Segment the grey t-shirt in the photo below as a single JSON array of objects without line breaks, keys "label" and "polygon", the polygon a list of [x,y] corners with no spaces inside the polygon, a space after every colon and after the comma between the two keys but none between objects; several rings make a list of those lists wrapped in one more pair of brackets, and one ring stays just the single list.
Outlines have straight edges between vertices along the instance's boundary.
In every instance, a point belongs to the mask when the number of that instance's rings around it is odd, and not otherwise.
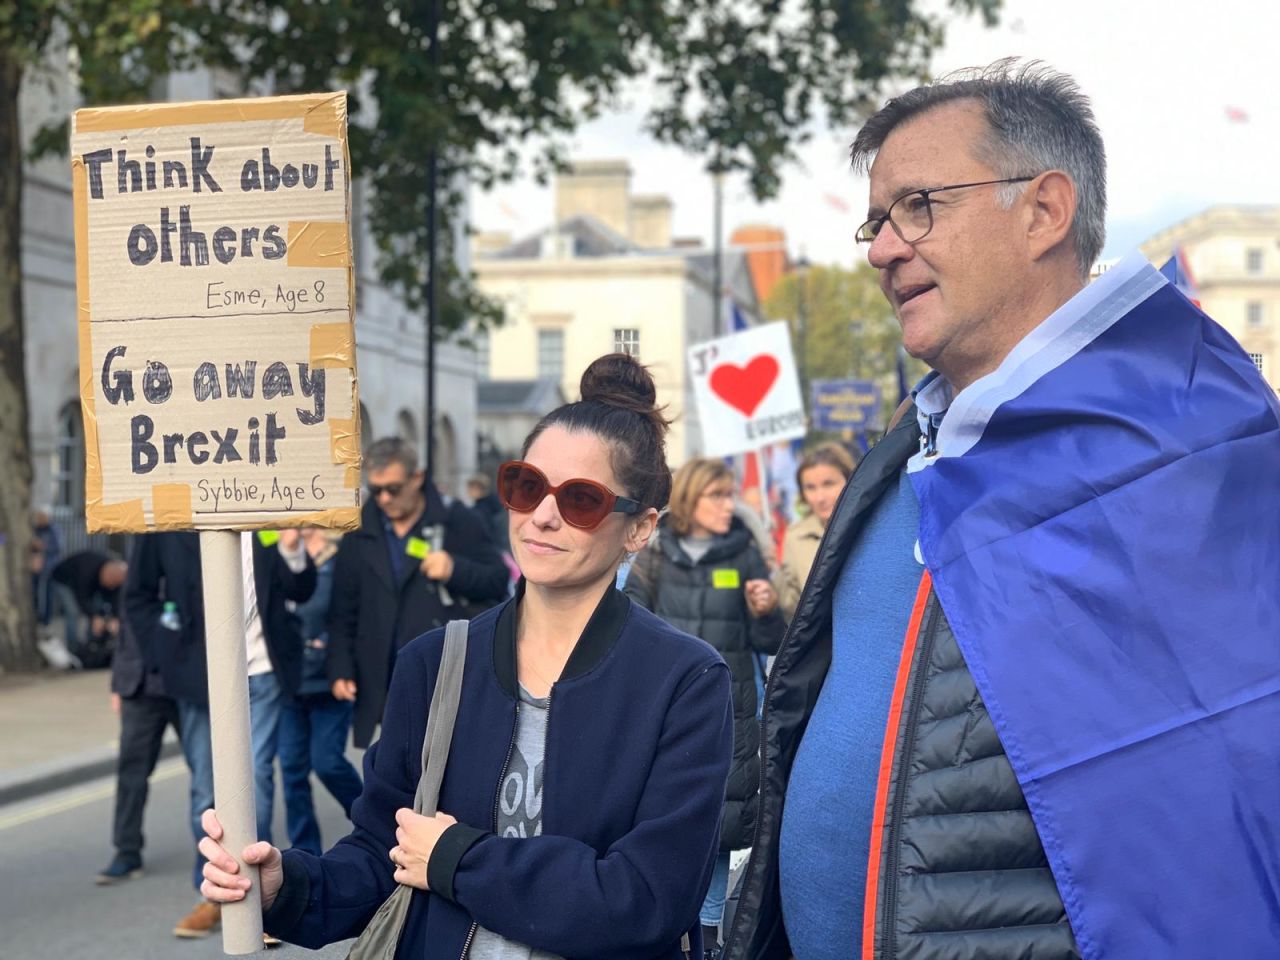
[{"label": "grey t-shirt", "polygon": [[[503,838],[527,838],[541,835],[544,758],[549,698],[536,699],[521,686],[516,740],[500,793],[498,815],[498,835]],[[477,931],[468,956],[469,960],[561,960],[557,956],[507,939],[481,927]]]}]

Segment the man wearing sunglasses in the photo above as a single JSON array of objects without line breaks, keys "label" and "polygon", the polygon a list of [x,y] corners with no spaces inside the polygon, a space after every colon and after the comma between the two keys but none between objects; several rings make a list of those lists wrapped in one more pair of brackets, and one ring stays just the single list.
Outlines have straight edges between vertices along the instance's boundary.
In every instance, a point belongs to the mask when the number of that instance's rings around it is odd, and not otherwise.
[{"label": "man wearing sunglasses", "polygon": [[1280,590],[1280,405],[1238,344],[1136,253],[1088,284],[1104,240],[1105,152],[1089,101],[1071,78],[1035,63],[1002,62],[903,93],[866,121],[850,149],[855,168],[870,171],[869,215],[857,235],[901,326],[905,349],[934,369],[852,476],[835,510],[771,675],[763,709],[758,827],[723,960],[890,960],[1113,960],[1275,957],[1280,823]]},{"label": "man wearing sunglasses", "polygon": [[483,524],[473,511],[458,501],[446,503],[419,465],[415,449],[405,441],[392,436],[374,442],[364,454],[367,488],[361,528],[343,537],[335,563],[333,594],[329,617],[330,642],[327,669],[335,698],[355,701],[353,739],[357,747],[367,748],[381,719],[392,667],[397,651],[409,641],[453,619],[466,618],[507,596],[508,571]]}]

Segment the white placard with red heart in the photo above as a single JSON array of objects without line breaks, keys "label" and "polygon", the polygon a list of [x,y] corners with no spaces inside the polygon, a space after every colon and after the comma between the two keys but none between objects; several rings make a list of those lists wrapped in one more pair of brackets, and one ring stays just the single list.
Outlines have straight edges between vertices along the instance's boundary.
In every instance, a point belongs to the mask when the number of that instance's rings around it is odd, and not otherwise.
[{"label": "white placard with red heart", "polygon": [[689,349],[689,364],[702,435],[702,456],[729,456],[760,449],[775,442],[804,436],[807,423],[786,322],[775,322],[693,345]]}]

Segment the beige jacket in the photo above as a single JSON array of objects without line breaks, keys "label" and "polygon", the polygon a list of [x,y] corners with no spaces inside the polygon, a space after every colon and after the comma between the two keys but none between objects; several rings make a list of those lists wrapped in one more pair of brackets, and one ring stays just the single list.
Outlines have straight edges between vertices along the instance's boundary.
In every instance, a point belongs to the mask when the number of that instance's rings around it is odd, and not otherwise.
[{"label": "beige jacket", "polygon": [[784,536],[781,566],[777,578],[777,587],[780,605],[788,621],[793,617],[808,573],[815,560],[824,530],[822,523],[814,514],[810,513],[800,520],[788,526]]}]

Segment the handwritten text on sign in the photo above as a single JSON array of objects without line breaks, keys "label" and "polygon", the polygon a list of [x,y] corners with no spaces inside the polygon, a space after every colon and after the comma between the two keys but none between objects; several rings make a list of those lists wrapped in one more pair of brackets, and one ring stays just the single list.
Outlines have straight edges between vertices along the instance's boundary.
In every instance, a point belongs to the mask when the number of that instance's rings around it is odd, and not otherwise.
[{"label": "handwritten text on sign", "polygon": [[779,321],[691,346],[689,350],[689,364],[703,440],[703,453],[707,456],[727,456],[759,449],[776,442],[805,435],[806,420],[786,324]]},{"label": "handwritten text on sign", "polygon": [[358,519],[359,448],[354,345],[345,95],[323,95],[78,111],[72,141],[80,310],[82,389],[87,446],[86,509],[91,529],[114,530],[246,528],[312,523],[350,528]]}]

